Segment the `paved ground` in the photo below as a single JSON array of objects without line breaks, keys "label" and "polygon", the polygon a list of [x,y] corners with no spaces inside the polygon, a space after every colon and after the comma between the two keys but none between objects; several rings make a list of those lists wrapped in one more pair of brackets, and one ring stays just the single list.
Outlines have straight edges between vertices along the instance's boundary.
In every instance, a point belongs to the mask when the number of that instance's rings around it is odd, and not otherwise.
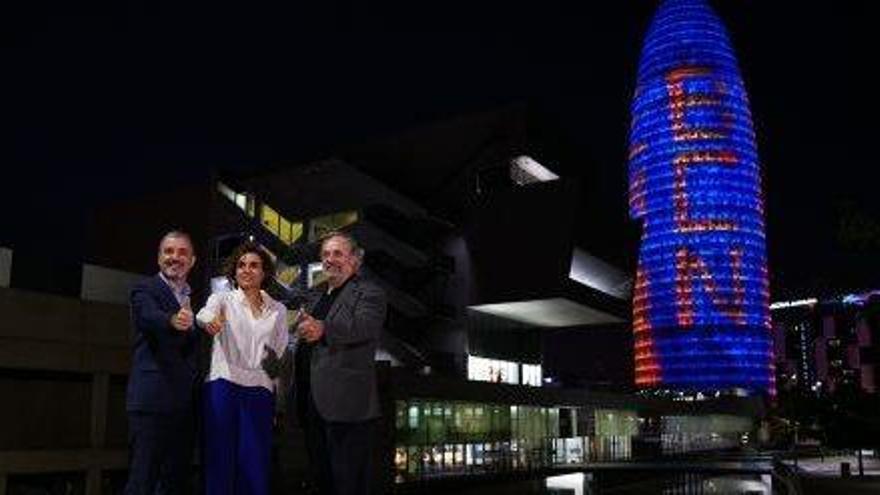
[{"label": "paved ground", "polygon": [[[858,458],[854,455],[846,456],[836,455],[823,458],[798,459],[798,470],[802,474],[801,483],[806,495],[880,495],[880,459],[872,457],[863,456],[865,478],[858,477]],[[841,465],[844,461],[849,463],[852,475],[848,478],[841,478]],[[788,461],[789,466],[794,463]]]},{"label": "paved ground", "polygon": [[[845,462],[849,463],[852,475],[854,476],[858,475],[858,458],[854,455],[844,456],[837,455],[821,458],[798,459],[798,470],[806,475],[813,477],[841,477],[841,465]],[[863,456],[863,462],[865,475],[873,477],[880,476],[880,459],[873,457]],[[787,464],[793,465],[793,461],[786,461]]]}]

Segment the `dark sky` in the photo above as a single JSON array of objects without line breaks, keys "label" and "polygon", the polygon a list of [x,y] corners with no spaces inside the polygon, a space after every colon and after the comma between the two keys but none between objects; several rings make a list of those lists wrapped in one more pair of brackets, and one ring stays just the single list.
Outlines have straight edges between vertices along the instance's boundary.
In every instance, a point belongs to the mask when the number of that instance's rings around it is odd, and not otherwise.
[{"label": "dark sky", "polygon": [[[10,57],[4,57],[4,113],[12,129],[3,200],[3,239],[24,246],[63,236],[76,246],[81,211],[93,203],[200,177],[213,166],[246,170],[281,160],[319,158],[341,145],[368,140],[448,116],[489,109],[513,102],[528,102],[557,124],[561,137],[580,149],[585,162],[556,164],[560,173],[583,181],[584,201],[579,215],[591,216],[603,230],[578,233],[579,240],[598,254],[629,269],[634,265],[636,230],[626,213],[626,132],[640,44],[656,1],[582,2],[514,2],[364,1],[270,4],[253,2],[98,1],[90,2],[24,2],[1,15]],[[750,96],[765,180],[773,298],[878,286],[880,267],[880,208],[874,194],[880,107],[876,79],[876,9],[869,0],[793,1],[728,0],[712,2],[729,28]]]}]

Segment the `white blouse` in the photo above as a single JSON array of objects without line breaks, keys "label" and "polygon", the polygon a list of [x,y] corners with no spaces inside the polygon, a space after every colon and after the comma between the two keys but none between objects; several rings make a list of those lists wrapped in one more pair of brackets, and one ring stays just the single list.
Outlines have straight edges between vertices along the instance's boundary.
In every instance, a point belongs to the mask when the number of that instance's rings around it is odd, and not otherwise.
[{"label": "white blouse", "polygon": [[200,327],[205,328],[218,314],[221,307],[225,308],[226,323],[223,329],[213,337],[213,342],[210,369],[206,382],[222,378],[242,386],[261,386],[274,392],[273,382],[262,368],[260,363],[267,353],[264,347],[272,348],[280,358],[288,345],[287,310],[283,304],[271,298],[265,291],[260,291],[264,302],[262,313],[255,317],[242,290],[236,289],[232,291],[212,294],[204,307],[195,316]]}]

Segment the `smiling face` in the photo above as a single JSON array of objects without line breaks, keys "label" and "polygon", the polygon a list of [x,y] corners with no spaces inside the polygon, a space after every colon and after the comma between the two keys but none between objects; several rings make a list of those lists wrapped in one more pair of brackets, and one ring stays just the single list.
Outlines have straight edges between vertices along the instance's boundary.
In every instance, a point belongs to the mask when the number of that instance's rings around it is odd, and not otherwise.
[{"label": "smiling face", "polygon": [[346,238],[339,236],[334,236],[325,240],[322,246],[320,255],[324,272],[326,273],[328,282],[331,287],[338,287],[356,272],[359,266],[360,261],[351,244]]},{"label": "smiling face", "polygon": [[169,281],[177,283],[185,282],[187,277],[195,262],[195,257],[193,252],[193,248],[188,238],[181,236],[167,236],[160,242],[158,257],[158,264],[161,272]]},{"label": "smiling face", "polygon": [[265,275],[264,269],[261,257],[255,253],[251,252],[247,252],[240,257],[236,263],[235,277],[238,287],[243,290],[256,289],[261,289]]}]

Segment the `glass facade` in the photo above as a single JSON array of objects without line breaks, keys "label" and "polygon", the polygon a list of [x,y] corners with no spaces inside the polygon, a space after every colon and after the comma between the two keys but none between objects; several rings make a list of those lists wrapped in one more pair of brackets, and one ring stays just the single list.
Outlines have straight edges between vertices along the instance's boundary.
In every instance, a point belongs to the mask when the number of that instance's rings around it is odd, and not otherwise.
[{"label": "glass facade", "polygon": [[[751,418],[727,415],[643,417],[633,410],[578,407],[552,407],[412,399],[395,401],[394,450],[395,481],[399,483],[440,476],[456,476],[523,471],[559,467],[585,467],[591,463],[612,462],[705,450],[729,448],[738,445],[743,434],[752,431]],[[663,446],[655,451],[643,447],[650,444]]]},{"label": "glass facade", "polygon": [[700,451],[718,450],[736,447],[740,445],[743,434],[750,431],[752,424],[752,419],[729,415],[708,415],[704,416],[665,416],[661,418],[662,423],[661,442],[663,454],[673,454]]},{"label": "glass facade", "polygon": [[449,475],[479,472],[499,472],[550,466],[554,462],[550,440],[559,435],[559,409],[554,408],[461,402],[443,402],[413,400],[396,402],[395,444],[395,467],[398,482],[439,475]]}]

